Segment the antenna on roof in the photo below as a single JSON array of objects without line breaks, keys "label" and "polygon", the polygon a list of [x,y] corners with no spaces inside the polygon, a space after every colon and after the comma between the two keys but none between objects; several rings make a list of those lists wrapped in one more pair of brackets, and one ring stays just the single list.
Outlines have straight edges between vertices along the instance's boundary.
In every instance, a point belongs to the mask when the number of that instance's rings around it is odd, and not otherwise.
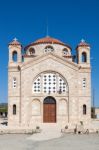
[{"label": "antenna on roof", "polygon": [[49,29],[48,25],[48,21],[47,19],[46,26],[46,37],[49,37]]}]

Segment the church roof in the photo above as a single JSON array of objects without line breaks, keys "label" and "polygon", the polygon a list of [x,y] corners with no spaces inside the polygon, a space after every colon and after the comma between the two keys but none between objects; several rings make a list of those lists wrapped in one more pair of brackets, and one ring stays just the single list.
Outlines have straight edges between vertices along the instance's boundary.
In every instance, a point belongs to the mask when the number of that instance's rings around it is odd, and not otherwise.
[{"label": "church roof", "polygon": [[31,46],[41,44],[59,44],[65,46],[66,46],[71,49],[71,47],[67,44],[64,43],[57,39],[47,36],[47,37],[42,38],[37,40],[25,47],[25,49],[26,49]]},{"label": "church roof", "polygon": [[64,44],[64,43],[57,39],[49,37],[44,37],[46,38],[42,38],[40,39],[35,41],[34,43],[51,43],[60,44]]},{"label": "church roof", "polygon": [[14,45],[14,46],[18,45],[22,46],[20,42],[15,38],[16,39],[12,39],[14,40],[8,44],[10,45]]},{"label": "church roof", "polygon": [[85,40],[82,39],[80,43],[77,45],[76,49],[78,49],[78,47],[90,47],[90,44],[86,43]]}]

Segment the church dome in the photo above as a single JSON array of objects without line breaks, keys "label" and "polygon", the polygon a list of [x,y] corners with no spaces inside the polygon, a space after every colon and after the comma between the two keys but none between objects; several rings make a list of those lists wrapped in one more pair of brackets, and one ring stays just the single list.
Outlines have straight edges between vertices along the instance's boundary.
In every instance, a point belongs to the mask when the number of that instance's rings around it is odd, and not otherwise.
[{"label": "church dome", "polygon": [[34,42],[35,43],[40,44],[45,43],[58,44],[64,44],[64,43],[57,39],[49,37],[44,37],[46,38],[42,38]]},{"label": "church dome", "polygon": [[71,47],[67,44],[64,43],[59,40],[48,36],[49,37],[45,37],[37,40],[25,47],[26,50],[28,47],[40,44],[57,44],[61,45],[66,46],[71,49]]}]

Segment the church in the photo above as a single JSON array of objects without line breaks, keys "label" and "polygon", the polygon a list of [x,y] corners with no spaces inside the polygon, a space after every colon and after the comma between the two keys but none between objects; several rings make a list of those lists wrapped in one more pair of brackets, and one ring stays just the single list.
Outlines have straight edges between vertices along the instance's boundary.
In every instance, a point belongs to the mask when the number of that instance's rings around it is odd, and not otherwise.
[{"label": "church", "polygon": [[57,39],[48,36],[37,40],[29,44],[24,48],[20,42],[15,38],[9,45],[9,51],[8,74],[8,125],[15,127],[27,127],[40,126],[40,124],[53,124],[51,123],[63,125],[78,124],[81,122],[84,124],[88,124],[91,120],[91,77],[90,54],[90,45],[83,40],[76,46],[75,51],[76,56],[72,54],[72,50],[71,46]]}]

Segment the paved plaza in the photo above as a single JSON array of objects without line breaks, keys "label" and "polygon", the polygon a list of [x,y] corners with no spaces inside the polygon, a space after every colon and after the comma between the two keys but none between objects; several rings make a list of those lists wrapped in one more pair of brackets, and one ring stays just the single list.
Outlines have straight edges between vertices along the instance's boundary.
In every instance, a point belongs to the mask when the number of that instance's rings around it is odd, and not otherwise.
[{"label": "paved plaza", "polygon": [[42,141],[34,141],[29,138],[32,135],[28,135],[20,134],[22,135],[16,134],[9,134],[7,135],[0,135],[0,150],[99,150],[99,134],[80,135],[68,134],[65,135],[59,138],[54,139],[50,140]]}]

